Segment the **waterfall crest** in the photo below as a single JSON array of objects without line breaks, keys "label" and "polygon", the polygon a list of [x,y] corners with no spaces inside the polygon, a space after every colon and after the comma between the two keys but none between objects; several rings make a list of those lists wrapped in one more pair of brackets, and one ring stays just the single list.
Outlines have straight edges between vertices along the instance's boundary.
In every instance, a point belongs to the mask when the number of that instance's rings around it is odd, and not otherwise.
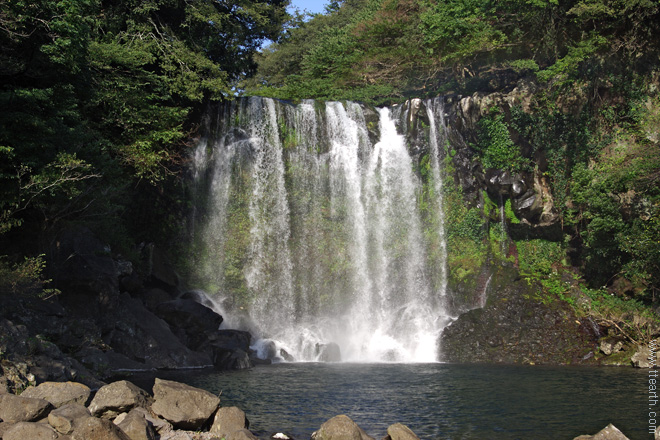
[{"label": "waterfall crest", "polygon": [[441,151],[446,141],[441,99],[424,102],[428,124],[428,176],[418,173],[418,158],[409,152],[405,136],[410,110],[380,108],[376,113],[355,103],[305,101],[295,106],[253,96],[224,107],[192,157],[197,195],[193,244],[197,258],[192,279],[221,300],[228,313],[242,319],[229,319],[229,324],[250,330],[260,341],[255,347],[265,356],[310,361],[327,359],[328,343],[339,348],[344,361],[437,362],[439,335],[450,319],[446,311],[447,278],[442,189]]}]

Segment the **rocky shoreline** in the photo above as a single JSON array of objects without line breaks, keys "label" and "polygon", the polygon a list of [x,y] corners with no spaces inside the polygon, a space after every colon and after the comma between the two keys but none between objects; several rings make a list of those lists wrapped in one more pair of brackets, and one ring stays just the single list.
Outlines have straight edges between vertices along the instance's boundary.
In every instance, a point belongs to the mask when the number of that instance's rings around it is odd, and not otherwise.
[{"label": "rocky shoreline", "polygon": [[[73,382],[46,382],[35,387],[28,387],[21,395],[0,394],[0,440],[39,440],[43,439],[100,440],[257,440],[256,436],[249,430],[249,422],[244,412],[236,407],[224,407],[220,405],[220,397],[207,391],[174,381],[156,379],[152,395],[128,381],[122,380],[103,386],[94,393],[84,384]],[[315,440],[337,440],[341,439],[374,440],[359,427],[347,416],[339,415],[325,422],[311,437]],[[395,440],[414,440],[419,438],[403,424],[397,423],[390,426],[384,439]],[[269,438],[287,440],[289,436],[280,432],[273,432]]]},{"label": "rocky shoreline", "polygon": [[[37,386],[30,386],[19,395],[7,393],[0,395],[0,439],[5,440],[233,440],[256,440],[260,439],[249,429],[250,425],[246,415],[240,408],[221,406],[221,398],[207,391],[174,381],[156,378],[151,394],[128,381],[122,380],[103,386],[94,392],[86,385],[75,382],[45,382]],[[311,436],[311,440],[375,440],[346,415],[338,415],[325,422]],[[420,440],[411,429],[399,422],[389,426],[382,440]],[[579,436],[574,440],[627,440],[626,436],[611,424],[596,434]],[[274,431],[266,438],[285,440],[292,439],[288,434]],[[660,439],[660,435],[656,432],[656,440]]]}]

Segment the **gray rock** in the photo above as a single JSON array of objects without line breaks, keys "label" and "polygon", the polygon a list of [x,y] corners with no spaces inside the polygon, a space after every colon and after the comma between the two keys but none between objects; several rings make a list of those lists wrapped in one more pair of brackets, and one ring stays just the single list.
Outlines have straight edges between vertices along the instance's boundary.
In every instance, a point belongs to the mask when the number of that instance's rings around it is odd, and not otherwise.
[{"label": "gray rock", "polygon": [[624,434],[613,425],[610,424],[594,435],[581,435],[573,439],[575,440],[630,440]]},{"label": "gray rock", "polygon": [[248,353],[252,337],[250,333],[246,331],[235,330],[231,329],[227,329],[225,330],[218,330],[209,335],[209,339],[215,346],[230,349],[240,349]]},{"label": "gray rock", "polygon": [[0,422],[0,439],[3,438],[5,432],[10,428],[15,425],[15,423],[9,422]]},{"label": "gray rock", "polygon": [[211,393],[185,384],[156,378],[153,390],[154,398],[154,402],[151,408],[154,413],[162,417],[172,423],[176,428],[185,429],[198,429],[206,423],[217,409],[220,403],[220,399]]},{"label": "gray rock", "polygon": [[40,398],[48,401],[56,408],[72,403],[77,403],[81,405],[85,405],[90,395],[91,391],[89,387],[83,384],[75,382],[45,382],[35,387],[29,387],[20,395],[24,397]]},{"label": "gray rock", "polygon": [[151,412],[144,408],[138,407],[131,410],[131,411],[142,415],[149,424],[154,428],[156,432],[160,435],[173,431],[173,426],[167,421],[158,417],[155,417]]},{"label": "gray rock", "polygon": [[226,439],[227,440],[258,440],[258,439],[252,432],[247,429],[241,429],[236,431],[235,431],[225,437]]},{"label": "gray rock", "polygon": [[54,440],[58,438],[58,435],[52,427],[46,424],[26,422],[20,422],[15,424],[5,431],[2,437],[5,440]]},{"label": "gray rock", "polygon": [[621,339],[613,337],[608,337],[601,339],[599,346],[600,351],[604,354],[608,356],[612,354],[620,351],[623,347],[623,342]]},{"label": "gray rock", "polygon": [[223,370],[235,370],[248,369],[253,367],[253,364],[249,356],[249,354],[241,349],[228,349],[224,347],[219,347],[214,344],[211,346],[213,355],[212,358],[214,366],[218,369]]},{"label": "gray rock", "polygon": [[135,407],[148,407],[149,395],[143,390],[130,382],[124,380],[109,384],[99,389],[99,390],[90,404],[89,409],[93,416],[112,419],[122,412],[126,412]]},{"label": "gray rock", "polygon": [[249,428],[249,423],[244,412],[240,409],[236,407],[221,407],[216,413],[210,432],[221,437],[226,437],[230,434],[236,431]]},{"label": "gray rock", "polygon": [[646,345],[644,346],[640,346],[635,353],[631,358],[631,361],[634,367],[639,368],[651,368],[652,366],[657,364],[657,357],[652,358],[650,348]]},{"label": "gray rock", "polygon": [[324,362],[341,362],[341,353],[339,345],[333,342],[326,344],[316,344],[316,350],[319,361]]},{"label": "gray rock", "polygon": [[6,422],[30,422],[44,418],[53,407],[48,401],[41,399],[18,396],[11,394],[0,395],[0,419]]},{"label": "gray rock", "polygon": [[91,416],[90,412],[84,406],[77,403],[71,403],[51,411],[48,416],[48,423],[58,432],[66,435],[72,433],[77,423]]},{"label": "gray rock", "polygon": [[195,367],[212,366],[210,356],[193,351],[184,345],[173,333],[167,323],[145,308],[141,301],[126,294],[121,294],[117,312],[121,319],[113,324],[114,328],[105,338],[105,342],[113,347],[115,351],[139,362],[145,363],[148,367],[172,369],[188,367]]},{"label": "gray rock", "polygon": [[71,438],[74,440],[131,440],[121,429],[114,425],[111,421],[94,417],[89,417],[77,424]]},{"label": "gray rock", "polygon": [[312,440],[373,440],[373,438],[369,436],[353,421],[347,415],[339,415],[330,419],[321,425],[318,431],[314,432],[312,435]]},{"label": "gray rock", "polygon": [[419,440],[419,438],[411,429],[404,425],[400,423],[395,423],[397,424],[390,425],[387,430],[387,435],[383,440]]},{"label": "gray rock", "polygon": [[134,409],[127,414],[119,422],[115,419],[115,424],[132,440],[155,440],[156,437],[153,426],[147,421],[143,413]]},{"label": "gray rock", "polygon": [[222,316],[218,314],[210,308],[192,299],[178,299],[161,303],[155,308],[155,313],[171,325],[177,327],[185,329],[192,332],[201,332],[214,331],[218,330],[223,321]]}]

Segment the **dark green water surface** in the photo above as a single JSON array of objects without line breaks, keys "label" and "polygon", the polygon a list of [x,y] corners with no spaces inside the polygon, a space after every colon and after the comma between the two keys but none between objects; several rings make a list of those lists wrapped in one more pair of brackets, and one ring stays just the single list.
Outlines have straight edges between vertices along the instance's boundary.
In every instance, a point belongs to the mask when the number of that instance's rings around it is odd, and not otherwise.
[{"label": "dark green water surface", "polygon": [[246,412],[253,432],[264,438],[275,432],[286,432],[298,440],[307,439],[324,422],[337,414],[346,414],[376,439],[381,439],[390,424],[397,422],[405,423],[422,439],[470,439],[493,440],[502,439],[571,440],[580,434],[594,434],[611,422],[632,440],[652,439],[648,432],[648,371],[623,368],[458,365],[450,364],[348,364],[284,363],[235,372],[201,371],[169,374],[161,377],[177,380],[217,393],[222,392],[222,406],[237,406]]}]

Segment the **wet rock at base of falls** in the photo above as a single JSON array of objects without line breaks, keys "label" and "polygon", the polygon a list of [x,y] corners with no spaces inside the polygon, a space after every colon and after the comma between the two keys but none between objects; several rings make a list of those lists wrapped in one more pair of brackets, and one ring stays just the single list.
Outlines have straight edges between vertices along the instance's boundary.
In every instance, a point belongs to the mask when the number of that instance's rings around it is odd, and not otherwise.
[{"label": "wet rock at base of falls", "polygon": [[220,399],[210,392],[181,383],[156,378],[153,388],[154,402],[151,407],[153,412],[170,422],[175,428],[196,430],[201,428],[211,417],[217,409],[220,403]]},{"label": "wet rock at base of falls", "polygon": [[254,365],[247,352],[240,349],[230,349],[220,346],[212,345],[213,354],[212,356],[213,364],[217,369],[224,370],[239,370],[252,368]]},{"label": "wet rock at base of falls", "polygon": [[290,362],[295,362],[295,357],[293,356],[284,349],[280,349],[279,351],[280,355],[285,361]]},{"label": "wet rock at base of falls", "polygon": [[209,352],[215,368],[223,370],[230,370],[247,369],[254,366],[250,358],[250,345],[252,337],[249,332],[237,330],[218,330],[208,335],[207,352]]},{"label": "wet rock at base of falls", "polygon": [[609,425],[594,435],[581,435],[573,439],[575,440],[629,440],[620,430],[610,423]]},{"label": "wet rock at base of falls", "polygon": [[345,415],[339,415],[330,419],[321,425],[318,431],[314,432],[311,437],[312,440],[375,440],[371,437],[351,419]]},{"label": "wet rock at base of falls", "polygon": [[191,299],[177,299],[158,304],[154,309],[154,313],[159,317],[164,320],[173,328],[180,329],[179,338],[184,344],[193,350],[199,350],[208,339],[210,335],[218,330],[224,319],[210,308],[203,305]]},{"label": "wet rock at base of falls", "polygon": [[341,353],[339,345],[335,343],[331,342],[326,344],[316,344],[315,348],[317,357],[318,360],[322,362],[341,362]]}]

